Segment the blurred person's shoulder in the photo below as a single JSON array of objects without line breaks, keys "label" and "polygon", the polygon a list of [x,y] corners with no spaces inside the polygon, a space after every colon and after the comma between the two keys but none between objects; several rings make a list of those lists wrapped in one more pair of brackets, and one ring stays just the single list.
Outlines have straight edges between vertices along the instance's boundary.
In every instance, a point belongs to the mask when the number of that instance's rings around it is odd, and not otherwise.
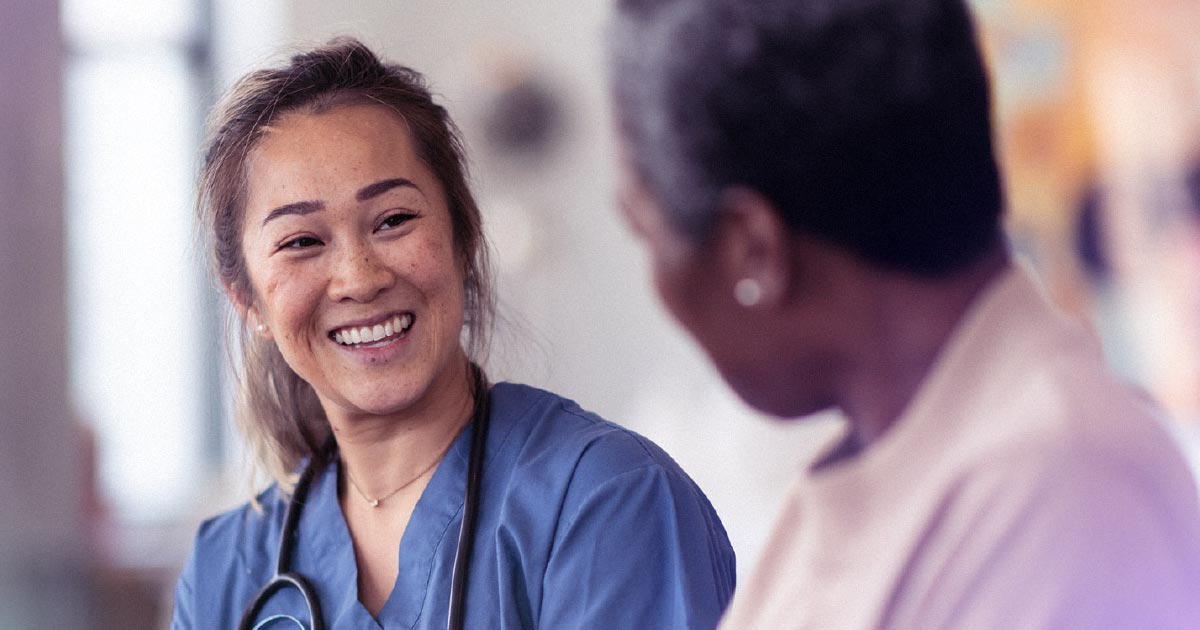
[{"label": "blurred person's shoulder", "polygon": [[[1108,365],[1098,339],[1087,322],[1059,310],[1037,283],[1034,275],[1018,266],[1001,277],[985,292],[953,337],[920,402],[916,426],[907,429],[907,444],[916,444],[926,459],[914,464],[917,478],[945,510],[961,515],[964,523],[984,514],[995,525],[1010,519],[1011,531],[1038,531],[1050,538],[1075,534],[1091,545],[1139,544],[1138,535],[1156,527],[1161,535],[1181,541],[1180,554],[1200,558],[1200,494],[1181,445],[1171,434],[1161,411],[1149,398],[1116,375]],[[1108,524],[1109,538],[1086,535],[1087,522]]]},{"label": "blurred person's shoulder", "polygon": [[967,467],[992,465],[1002,461],[1021,461],[1023,466],[1061,466],[1065,461],[1080,469],[1123,468],[1139,475],[1160,474],[1174,486],[1184,481],[1196,493],[1181,447],[1171,436],[1161,410],[1144,393],[1124,381],[1109,367],[1097,336],[1086,321],[1058,310],[1037,283],[1032,273],[1018,266],[1001,278],[979,304],[953,347],[938,393],[939,398],[951,400],[964,417],[940,426],[950,429],[949,455]]},{"label": "blurred person's shoulder", "polygon": [[1048,315],[1031,341],[1025,361],[1015,369],[1003,388],[982,402],[991,406],[987,425],[974,427],[973,445],[979,449],[969,455],[981,467],[1008,461],[1036,470],[1072,477],[1086,474],[1107,475],[1118,474],[1166,494],[1196,510],[1197,497],[1196,480],[1187,463],[1182,444],[1174,438],[1167,423],[1173,422],[1145,391],[1123,380],[1108,366],[1098,343],[1086,325],[1057,316],[1052,320]]}]

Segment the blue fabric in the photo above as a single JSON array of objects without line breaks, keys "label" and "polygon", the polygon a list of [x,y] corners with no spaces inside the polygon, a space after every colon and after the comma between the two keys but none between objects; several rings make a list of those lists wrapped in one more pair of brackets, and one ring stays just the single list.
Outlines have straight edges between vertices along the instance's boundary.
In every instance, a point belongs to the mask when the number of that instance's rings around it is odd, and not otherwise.
[{"label": "blue fabric", "polygon": [[[575,403],[530,387],[503,383],[494,386],[478,520],[466,597],[466,627],[476,629],[602,629],[714,628],[734,589],[735,557],[718,517],[702,492],[667,454],[646,439],[580,409]],[[456,439],[417,503],[399,549],[399,575],[393,592],[375,620],[357,600],[355,555],[337,499],[337,466],[329,466],[315,479],[299,523],[293,569],[310,581],[320,600],[327,626],[334,629],[383,628],[441,629],[446,627],[450,580],[461,515],[472,426]],[[207,521],[200,528],[192,555],[177,584],[172,629],[233,628],[246,604],[272,574],[286,504],[274,487],[262,495],[262,513],[245,506]],[[260,614],[260,620],[276,615],[306,616],[301,597],[293,588],[277,593]]]}]

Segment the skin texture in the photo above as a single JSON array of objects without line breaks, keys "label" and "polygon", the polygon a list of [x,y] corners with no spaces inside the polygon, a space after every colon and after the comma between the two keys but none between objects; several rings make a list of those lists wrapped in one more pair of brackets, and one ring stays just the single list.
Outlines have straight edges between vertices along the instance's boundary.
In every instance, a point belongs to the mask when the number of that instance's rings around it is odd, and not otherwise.
[{"label": "skin texture", "polygon": [[[626,178],[621,197],[624,216],[634,233],[643,241],[650,255],[654,284],[666,308],[706,352],[723,377],[742,398],[759,409],[784,417],[812,413],[835,403],[828,377],[833,364],[829,347],[840,333],[837,321],[823,315],[827,309],[821,295],[831,292],[824,280],[805,287],[792,286],[798,279],[791,266],[791,245],[787,232],[762,198],[749,190],[730,191],[726,196],[726,207],[706,241],[692,242],[667,221],[656,201],[631,174]],[[749,308],[735,300],[736,282],[751,278],[762,290],[761,301]],[[779,343],[786,338],[793,345],[807,346],[801,354],[784,353]],[[779,381],[781,376],[802,380],[808,385],[800,389]],[[807,320],[800,327],[787,331],[785,321]]]},{"label": "skin texture", "polygon": [[[664,305],[705,351],[731,388],[756,409],[783,418],[793,418],[836,407],[846,414],[851,427],[843,453],[850,456],[880,437],[903,411],[934,364],[941,349],[977,294],[1009,263],[1000,250],[947,277],[926,278],[879,269],[846,250],[787,227],[770,201],[752,189],[730,188],[723,193],[711,231],[701,240],[690,239],[669,223],[659,202],[634,174],[630,162],[624,160],[620,194],[622,215],[649,252],[654,283]],[[760,301],[750,306],[736,302],[734,286],[742,279],[754,280],[762,290]]]},{"label": "skin texture", "polygon": [[[399,543],[414,506],[442,455],[468,420],[471,404],[465,355],[460,343],[464,312],[464,273],[453,240],[451,217],[441,183],[416,155],[403,119],[383,106],[354,104],[317,113],[297,112],[282,117],[253,150],[247,168],[248,191],[242,245],[254,295],[234,298],[252,326],[261,323],[291,368],[314,388],[338,439],[342,467],[342,506],[358,558],[360,600],[373,615],[381,609],[396,582]],[[349,326],[371,324],[407,313],[415,318],[407,334],[375,348],[349,348],[332,340],[332,332]],[[346,482],[346,472],[366,495],[381,498],[411,479],[416,481],[372,508]]]}]

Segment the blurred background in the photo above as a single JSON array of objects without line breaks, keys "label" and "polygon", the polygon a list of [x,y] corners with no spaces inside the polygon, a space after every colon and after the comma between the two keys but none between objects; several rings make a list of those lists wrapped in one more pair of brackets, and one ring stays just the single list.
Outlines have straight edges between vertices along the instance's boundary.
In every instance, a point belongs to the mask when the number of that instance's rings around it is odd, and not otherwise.
[{"label": "blurred background", "polygon": [[[493,376],[550,388],[652,438],[674,455],[708,494],[729,529],[743,576],[754,561],[797,463],[840,421],[833,415],[791,424],[759,417],[730,395],[695,346],[673,325],[652,294],[645,261],[615,212],[612,132],[605,90],[604,29],[610,1],[538,3],[532,0],[291,0],[0,0],[0,269],[0,407],[0,628],[139,628],[165,625],[172,586],[199,520],[247,499],[251,478],[230,423],[225,305],[207,276],[190,213],[203,119],[210,104],[236,77],[298,46],[353,33],[391,58],[424,72],[465,133],[473,165],[473,179],[495,253],[502,317],[489,368]],[[1192,0],[975,0],[974,4],[993,75],[999,144],[1008,182],[1009,226],[1014,248],[1038,271],[1061,306],[1093,322],[1116,369],[1160,399],[1192,454],[1200,416],[1200,38],[1200,4]]]}]

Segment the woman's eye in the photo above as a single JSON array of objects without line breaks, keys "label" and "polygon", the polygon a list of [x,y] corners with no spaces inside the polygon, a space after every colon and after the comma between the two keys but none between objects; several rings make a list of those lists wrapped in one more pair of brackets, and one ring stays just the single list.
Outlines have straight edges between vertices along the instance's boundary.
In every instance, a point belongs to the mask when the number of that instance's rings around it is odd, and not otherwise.
[{"label": "woman's eye", "polygon": [[393,229],[402,225],[403,224],[416,217],[418,215],[411,213],[396,213],[388,216],[382,221],[377,229],[382,230]]},{"label": "woman's eye", "polygon": [[289,249],[303,249],[320,245],[322,243],[317,239],[310,236],[302,236],[284,242],[279,247],[280,250]]}]

